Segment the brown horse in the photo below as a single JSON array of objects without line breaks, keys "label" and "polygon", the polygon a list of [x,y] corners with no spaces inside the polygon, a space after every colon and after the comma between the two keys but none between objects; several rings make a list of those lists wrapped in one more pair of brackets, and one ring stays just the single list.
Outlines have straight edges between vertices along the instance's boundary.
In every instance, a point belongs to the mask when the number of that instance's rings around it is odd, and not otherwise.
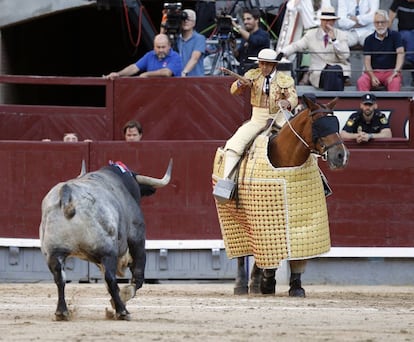
[{"label": "brown horse", "polygon": [[[268,149],[268,157],[273,167],[292,167],[302,165],[309,157],[311,153],[319,154],[328,164],[331,169],[340,169],[346,166],[349,155],[348,151],[339,135],[339,121],[333,114],[333,109],[338,99],[336,98],[325,105],[317,104],[304,96],[303,99],[307,107],[284,125],[276,137],[269,140]],[[276,269],[260,269],[254,264],[251,274],[251,278],[249,286],[245,266],[245,257],[239,257],[236,282],[234,290],[234,294],[244,294],[251,293],[274,294],[276,285],[275,276]],[[306,264],[306,260],[290,260],[290,267],[291,271],[289,296],[298,297],[305,297],[305,292],[301,285],[301,275],[304,271]]]}]

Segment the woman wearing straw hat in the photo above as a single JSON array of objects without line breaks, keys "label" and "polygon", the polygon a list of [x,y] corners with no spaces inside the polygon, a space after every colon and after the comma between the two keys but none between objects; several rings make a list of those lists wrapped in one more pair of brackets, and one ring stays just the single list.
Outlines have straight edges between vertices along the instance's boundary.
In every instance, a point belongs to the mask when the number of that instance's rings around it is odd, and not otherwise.
[{"label": "woman wearing straw hat", "polygon": [[235,183],[233,179],[236,167],[246,147],[254,138],[266,125],[269,119],[275,120],[276,124],[281,127],[285,122],[286,111],[282,111],[279,109],[289,110],[293,109],[298,103],[298,99],[293,78],[285,73],[277,70],[278,63],[280,62],[282,56],[278,56],[274,50],[267,48],[262,50],[258,53],[258,57],[249,57],[250,59],[258,61],[258,68],[249,70],[245,74],[232,84],[230,90],[233,95],[238,95],[247,90],[251,90],[251,95],[252,115],[250,120],[243,124],[227,142],[224,148],[225,154],[224,174],[222,179],[217,182],[213,192],[217,200],[224,202],[231,199]]}]

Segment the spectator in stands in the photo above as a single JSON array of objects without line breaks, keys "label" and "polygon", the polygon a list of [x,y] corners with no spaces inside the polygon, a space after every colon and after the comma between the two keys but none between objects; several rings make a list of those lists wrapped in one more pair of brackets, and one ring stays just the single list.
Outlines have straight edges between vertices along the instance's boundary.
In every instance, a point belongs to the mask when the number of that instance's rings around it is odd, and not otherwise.
[{"label": "spectator in stands", "polygon": [[239,62],[238,72],[241,76],[247,71],[253,68],[257,68],[257,64],[248,58],[251,57],[257,57],[258,54],[262,49],[270,47],[270,35],[260,27],[260,10],[257,8],[245,8],[243,11],[243,26],[238,24],[232,20],[232,24],[235,31],[239,33],[242,39],[240,45],[236,47],[235,40],[232,45],[233,54]]},{"label": "spectator in stands", "polygon": [[360,110],[350,115],[340,134],[343,139],[355,139],[357,143],[367,142],[373,139],[384,138],[391,138],[392,134],[388,120],[384,113],[380,112],[378,108],[375,95],[370,93],[362,95],[360,106]]},{"label": "spectator in stands", "polygon": [[364,44],[364,64],[365,70],[361,77],[357,80],[357,88],[361,91],[366,91],[375,90],[382,86],[386,87],[388,91],[400,91],[402,82],[401,71],[404,61],[404,49],[400,33],[399,32],[388,29],[389,20],[388,13],[384,10],[376,10],[374,17],[375,32],[367,37]]},{"label": "spectator in stands", "polygon": [[[331,7],[331,3],[330,0],[288,0],[286,7],[288,12],[297,13],[299,14],[304,30],[304,34],[310,29],[320,26],[320,22],[319,17],[321,8]],[[298,85],[309,85],[309,76],[310,54],[303,54],[300,63],[300,67],[304,72]]]},{"label": "spectator in stands", "polygon": [[186,19],[181,22],[181,33],[177,40],[177,48],[182,59],[183,68],[181,76],[204,76],[204,56],[206,49],[206,38],[194,30],[196,23],[196,13],[190,9],[186,9],[182,12],[185,13]]},{"label": "spectator in stands", "polygon": [[65,133],[63,137],[63,141],[66,142],[78,142],[78,135],[75,133],[71,132],[69,133]]},{"label": "spectator in stands", "polygon": [[[316,88],[322,88],[326,87],[327,80],[325,76],[321,77],[322,71],[327,67],[336,66],[337,69],[341,69],[342,79],[342,86],[349,84],[349,80],[351,68],[349,60],[350,52],[345,32],[334,27],[335,22],[338,18],[333,7],[328,7],[321,10],[320,21],[320,27],[308,30],[304,36],[299,40],[283,48],[281,51],[284,55],[288,56],[296,52],[302,52],[307,51],[311,54],[310,59],[310,74],[309,79],[311,84]],[[323,75],[329,75],[328,71]]]},{"label": "spectator in stands", "polygon": [[372,33],[375,29],[373,21],[374,21],[374,14],[379,8],[379,0],[338,0],[338,15],[340,18],[337,23],[337,27],[347,32],[348,44],[351,47],[359,45],[363,47],[366,37]]},{"label": "spectator in stands", "polygon": [[167,35],[163,34],[157,34],[154,39],[154,49],[148,52],[135,63],[131,64],[118,72],[112,72],[107,75],[102,76],[107,79],[114,79],[119,77],[130,76],[140,73],[138,77],[160,77],[181,76],[182,70],[182,63],[180,55],[171,48],[171,43]]},{"label": "spectator in stands", "polygon": [[126,123],[123,127],[123,132],[125,141],[130,142],[137,142],[141,140],[143,132],[141,124],[138,121],[132,120]]},{"label": "spectator in stands", "polygon": [[297,11],[300,16],[304,30],[309,30],[309,29],[318,27],[321,24],[319,19],[321,7],[323,8],[332,7],[330,0],[288,0],[286,7],[288,11],[296,13]]},{"label": "spectator in stands", "polygon": [[411,74],[412,75],[411,86],[414,86],[414,0],[394,0],[391,5],[389,11],[389,28],[391,28],[393,21],[397,16],[398,22],[398,31],[400,32],[403,44],[406,52],[405,58],[406,68],[412,69]]}]

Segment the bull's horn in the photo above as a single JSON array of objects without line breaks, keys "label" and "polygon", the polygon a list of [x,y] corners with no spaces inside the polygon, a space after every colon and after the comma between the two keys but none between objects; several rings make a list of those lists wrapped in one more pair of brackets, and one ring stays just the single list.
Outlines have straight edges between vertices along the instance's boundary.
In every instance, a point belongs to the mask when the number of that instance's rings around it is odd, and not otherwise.
[{"label": "bull's horn", "polygon": [[165,186],[170,182],[172,169],[173,161],[171,158],[166,172],[163,178],[161,179],[154,178],[147,176],[140,175],[136,175],[136,179],[139,184],[143,184],[152,186],[155,188],[160,188]]},{"label": "bull's horn", "polygon": [[78,177],[79,178],[83,176],[87,173],[86,170],[86,164],[84,159],[83,158],[81,165],[81,171]]}]

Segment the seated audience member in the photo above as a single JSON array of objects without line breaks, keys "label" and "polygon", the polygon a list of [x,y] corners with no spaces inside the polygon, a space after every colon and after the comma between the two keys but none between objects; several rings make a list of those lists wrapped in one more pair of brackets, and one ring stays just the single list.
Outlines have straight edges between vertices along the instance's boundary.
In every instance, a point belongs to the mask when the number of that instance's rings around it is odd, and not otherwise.
[{"label": "seated audience member", "polygon": [[[319,19],[321,8],[331,7],[331,3],[330,0],[288,0],[286,7],[287,11],[294,14],[298,13],[303,26],[303,34],[305,34],[307,30],[317,27],[321,24]],[[303,54],[300,61],[297,61],[300,63],[300,67],[304,72],[298,85],[309,85],[309,72],[310,58],[309,54]]]},{"label": "seated audience member", "polygon": [[376,10],[374,17],[375,32],[367,37],[364,44],[364,64],[365,70],[361,77],[357,80],[357,88],[361,91],[369,91],[382,86],[386,87],[388,91],[400,91],[402,82],[401,71],[404,61],[404,49],[400,33],[399,32],[388,29],[389,18],[387,12],[383,10]]},{"label": "seated audience member", "polygon": [[368,93],[362,96],[360,106],[360,110],[350,115],[340,134],[343,139],[355,139],[357,143],[366,142],[370,141],[371,139],[386,138],[391,138],[392,134],[388,120],[384,113],[379,110],[377,105],[376,96],[373,94]]},{"label": "seated audience member", "polygon": [[411,74],[412,75],[411,86],[414,86],[414,0],[394,0],[391,5],[389,11],[389,27],[391,28],[393,21],[397,16],[398,22],[398,31],[400,32],[402,40],[406,53],[405,57],[405,61],[410,69],[412,69]]},{"label": "seated audience member", "polygon": [[374,18],[374,14],[379,8],[379,0],[338,0],[338,15],[340,18],[337,23],[338,27],[347,33],[348,43],[350,47],[357,45],[363,46],[366,37],[372,33],[375,29],[373,22]]},{"label": "seated audience member", "polygon": [[143,132],[141,124],[138,121],[132,120],[126,123],[123,127],[123,133],[125,141],[130,142],[137,142],[141,140]]},{"label": "seated audience member", "polygon": [[204,76],[205,73],[204,68],[204,56],[206,49],[206,38],[194,30],[196,23],[196,13],[192,10],[186,9],[183,11],[186,15],[186,19],[181,22],[181,32],[177,40],[177,49],[182,59],[183,68],[181,76]]},{"label": "seated audience member", "polygon": [[309,79],[311,84],[316,88],[321,88],[325,90],[343,90],[346,82],[346,78],[349,78],[351,74],[351,68],[349,60],[350,52],[345,32],[334,27],[335,21],[339,18],[335,14],[335,9],[331,7],[321,9],[320,22],[320,27],[308,30],[304,36],[299,40],[283,48],[280,52],[287,56],[297,52],[304,52],[306,51],[310,53],[310,71]]},{"label": "seated audience member", "polygon": [[140,73],[138,77],[160,77],[181,76],[182,70],[182,63],[180,55],[171,48],[171,43],[167,35],[163,34],[157,34],[154,39],[154,46],[153,50],[148,52],[135,63],[131,64],[118,72],[112,72],[107,75],[102,76],[107,79],[115,79],[119,77],[130,76]]},{"label": "seated audience member", "polygon": [[66,142],[77,142],[79,141],[78,137],[76,133],[72,133],[73,132],[69,133],[65,133],[63,137],[63,141]]}]

